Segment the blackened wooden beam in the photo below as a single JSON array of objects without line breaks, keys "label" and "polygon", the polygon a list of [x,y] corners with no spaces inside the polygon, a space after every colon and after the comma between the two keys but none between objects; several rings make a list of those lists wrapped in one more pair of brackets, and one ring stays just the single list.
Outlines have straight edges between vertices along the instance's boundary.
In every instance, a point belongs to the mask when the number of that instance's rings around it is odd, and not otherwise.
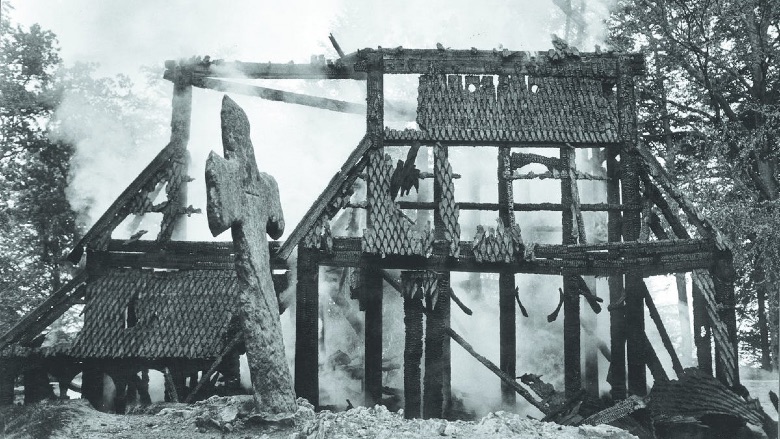
[{"label": "blackened wooden beam", "polygon": [[459,297],[456,296],[452,288],[451,287],[449,292],[452,300],[452,301],[456,303],[456,304],[464,313],[468,315],[472,315],[473,311],[462,302]]},{"label": "blackened wooden beam", "polygon": [[207,372],[203,373],[193,390],[188,394],[184,401],[186,404],[192,403],[197,394],[205,383],[209,381],[211,376],[215,373],[222,362],[224,357],[237,347],[242,340],[242,335],[239,331],[221,353],[216,357]]},{"label": "blackened wooden beam", "polygon": [[423,350],[423,304],[419,298],[413,299],[409,297],[404,297],[404,313],[405,335],[404,358],[404,417],[408,419],[419,418],[421,414],[421,373],[420,366]]},{"label": "blackened wooden beam", "polygon": [[382,403],[382,343],[383,321],[382,317],[383,297],[383,281],[380,271],[374,268],[362,269],[360,286],[363,290],[362,295],[365,311],[365,360],[364,364],[365,374],[365,400],[367,405],[371,406]]},{"label": "blackened wooden beam", "polygon": [[351,185],[350,181],[354,182],[355,175],[367,164],[364,156],[372,145],[372,138],[367,134],[349,156],[341,168],[334,176],[290,234],[275,256],[283,259],[287,259],[301,240],[313,227],[334,197],[344,190],[346,185]]},{"label": "blackened wooden beam", "polygon": [[164,72],[163,79],[172,80],[175,66],[184,63],[190,63],[193,71],[193,75],[196,81],[203,77],[253,79],[347,79],[362,80],[366,79],[366,74],[362,72],[355,72],[350,61],[354,54],[349,54],[341,59],[334,62],[310,63],[297,64],[293,63],[273,63],[243,62],[238,61],[228,62],[219,60],[213,61],[199,61],[193,60],[180,62],[169,60],[165,62],[166,71]]},{"label": "blackened wooden beam", "polygon": [[643,334],[640,340],[641,344],[640,347],[644,352],[644,356],[647,367],[651,372],[653,378],[656,382],[669,381],[669,379],[653,347],[646,334]]},{"label": "blackened wooden beam", "polygon": [[44,329],[62,315],[70,306],[83,297],[85,291],[81,286],[87,281],[88,275],[87,270],[81,270],[75,274],[73,278],[60,288],[48,297],[39,305],[27,314],[4,334],[0,338],[0,349],[2,349],[10,344],[15,342],[26,335],[31,339],[35,337]]},{"label": "blackened wooden beam", "polygon": [[649,292],[645,283],[643,282],[642,293],[651,318],[655,324],[661,338],[662,342],[670,357],[672,362],[673,369],[679,378],[683,372],[683,368],[674,348],[670,337],[662,321],[659,313]]},{"label": "blackened wooden beam", "polygon": [[187,149],[190,136],[192,105],[192,70],[189,64],[180,64],[173,68],[173,84],[170,144],[174,146],[177,150],[169,164],[171,168],[171,176],[166,189],[168,202],[163,210],[163,218],[158,236],[158,241],[167,241],[171,239],[186,240],[186,220],[182,212],[187,206],[188,193],[187,186],[188,178],[189,156]]},{"label": "blackened wooden beam", "polygon": [[455,341],[477,360],[485,366],[498,377],[502,382],[508,385],[535,407],[545,414],[550,411],[550,407],[546,406],[543,402],[534,398],[529,391],[516,382],[514,378],[501,371],[499,367],[489,360],[475,351],[471,345],[449,327],[446,331],[447,335]]},{"label": "blackened wooden beam", "polygon": [[[439,143],[445,146],[460,146],[471,147],[475,146],[484,147],[496,147],[507,146],[521,148],[552,148],[557,149],[561,147],[561,142],[552,142],[547,140],[533,141],[514,141],[487,139],[481,140],[460,140],[444,139],[427,132],[415,130],[414,134],[409,134],[407,137],[402,134],[398,134],[388,128],[387,130],[388,136],[385,140],[386,146],[409,146],[412,138],[424,144],[432,144]],[[596,143],[595,141],[579,142],[571,141],[570,145],[575,148],[594,148],[606,146],[613,147],[619,147],[619,143]]]},{"label": "blackened wooden beam", "polygon": [[401,283],[396,279],[386,270],[381,270],[380,273],[381,274],[383,279],[398,292],[402,294],[403,294]]},{"label": "blackened wooden beam", "polygon": [[[563,302],[564,314],[563,331],[564,341],[564,382],[566,398],[570,398],[582,390],[580,314],[580,295],[578,290],[576,277],[571,275],[563,275]],[[574,150],[567,146],[560,148],[560,164],[562,168],[561,191],[561,204],[565,207],[562,211],[562,245],[572,245],[577,243],[574,234],[574,227],[575,215],[572,207],[574,203],[570,170],[570,166],[573,161],[570,156],[574,154]]]},{"label": "blackened wooden beam", "polygon": [[718,279],[711,275],[710,271],[705,269],[697,269],[692,272],[693,283],[698,286],[706,311],[714,342],[717,362],[716,376],[727,386],[732,386],[739,383],[738,361],[735,328],[735,320],[732,327],[729,323],[728,313],[733,312],[733,305],[724,296],[722,291],[718,291],[718,282],[723,282],[723,279]]},{"label": "blackened wooden beam", "polygon": [[[512,203],[512,211],[562,211],[564,208],[562,204],[556,203]],[[580,210],[585,211],[616,211],[641,210],[641,206],[637,205],[623,205],[618,203],[612,204],[596,203],[594,204],[580,204]],[[457,202],[459,210],[471,210],[498,211],[502,208],[500,203]],[[435,203],[431,202],[407,201],[398,201],[397,203],[401,209],[424,209],[431,210],[435,208]]]},{"label": "blackened wooden beam", "polygon": [[426,306],[425,354],[424,358],[425,369],[423,380],[423,411],[422,415],[424,419],[441,418],[443,414],[445,366],[444,344],[449,323],[449,310],[445,309],[444,302],[449,302],[449,291],[448,275],[444,280],[440,273],[437,282],[437,295],[435,297],[428,296]]},{"label": "blackened wooden beam", "polygon": [[296,396],[305,398],[317,408],[319,404],[319,372],[318,326],[319,296],[318,290],[319,276],[318,254],[314,249],[299,248],[297,263],[296,310],[295,377],[294,375]]},{"label": "blackened wooden beam", "polygon": [[[717,305],[717,313],[720,321],[724,323],[728,338],[721,346],[717,347],[716,352],[720,360],[716,362],[716,375],[725,385],[734,386],[740,383],[739,373],[738,338],[736,316],[736,300],[734,289],[735,272],[730,251],[722,252],[724,258],[719,258],[710,271],[710,277],[712,281]],[[717,373],[720,368],[720,374]]]},{"label": "blackened wooden beam", "polygon": [[[617,82],[618,133],[623,145],[620,156],[621,164],[620,179],[623,203],[641,204],[639,181],[640,165],[638,155],[633,152],[638,140],[635,86],[633,77],[627,65],[620,63],[621,74]],[[632,273],[625,275],[625,304],[628,392],[633,395],[644,396],[647,392],[646,363],[646,354],[642,347],[642,338],[644,334],[644,303],[641,289],[642,277]],[[636,241],[639,237],[641,226],[640,211],[627,211],[623,213],[622,232],[624,241]]]},{"label": "blackened wooden beam", "polygon": [[389,74],[428,74],[433,72],[443,74],[506,75],[525,75],[566,77],[570,76],[608,79],[617,78],[619,63],[629,67],[623,74],[640,75],[645,74],[645,62],[642,54],[602,54],[582,53],[578,56],[554,57],[549,52],[528,52],[522,51],[494,50],[408,49],[396,48],[394,49],[364,49],[356,52],[355,71],[367,71],[365,59],[381,54],[383,61],[383,72]]},{"label": "blackened wooden beam", "polygon": [[712,334],[712,329],[709,323],[705,301],[698,283],[692,282],[693,329],[694,343],[696,348],[698,368],[709,375],[713,375],[712,358],[712,344],[711,340]]},{"label": "blackened wooden beam", "polygon": [[[515,275],[511,272],[499,273],[499,323],[500,355],[499,368],[509,376],[516,376],[516,317],[515,294]],[[511,147],[503,146],[498,149],[498,163],[497,169],[499,216],[500,221],[505,228],[510,229],[515,223],[514,213],[512,209],[513,203],[513,182],[509,177],[512,171],[511,156]],[[516,392],[507,384],[502,381],[501,390],[503,403],[510,406],[514,405],[516,401]]]}]

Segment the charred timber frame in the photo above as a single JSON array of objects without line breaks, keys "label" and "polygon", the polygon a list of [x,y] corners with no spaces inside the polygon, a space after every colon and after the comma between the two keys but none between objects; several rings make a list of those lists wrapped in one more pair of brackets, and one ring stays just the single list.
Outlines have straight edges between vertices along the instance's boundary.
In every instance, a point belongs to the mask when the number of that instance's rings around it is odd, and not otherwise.
[{"label": "charred timber frame", "polygon": [[[451,347],[450,338],[443,332],[450,327],[451,316],[450,295],[450,271],[438,271],[436,285],[437,291],[435,304],[431,304],[431,308],[426,316],[425,369],[423,396],[423,418],[439,418],[446,417],[451,407]],[[434,177],[433,192],[433,200],[436,206],[433,212],[434,230],[434,240],[446,242],[445,225],[441,205],[444,190],[441,179]],[[447,168],[449,158],[448,147],[438,144],[433,147],[439,152],[434,154],[434,170]]]},{"label": "charred timber frame", "polygon": [[[374,265],[361,269],[361,284],[365,306],[365,401],[370,406],[381,404],[382,392],[382,310],[383,278],[378,267]],[[367,102],[366,121],[366,134],[371,146],[368,152],[368,171],[383,169],[384,155],[383,135],[384,119],[384,107],[382,61],[380,57],[371,57],[366,77]],[[375,212],[371,207],[373,199],[384,195],[378,193],[384,187],[380,179],[389,177],[380,172],[373,172],[367,183],[367,206],[366,227],[370,229],[379,222],[377,216],[380,212]]]},{"label": "charred timber frame", "polygon": [[[641,54],[628,55],[583,53],[572,62],[552,58],[548,52],[504,51],[489,50],[405,49],[400,47],[392,49],[364,49],[346,55],[337,60],[303,64],[279,63],[232,62],[201,60],[193,61],[195,79],[203,77],[265,79],[342,79],[365,80],[368,71],[376,69],[375,60],[383,61],[379,69],[384,74],[424,74],[435,72],[454,74],[497,75],[531,75],[561,77],[580,77],[604,79],[615,79],[618,75],[618,63],[623,59],[629,68],[628,75],[644,75],[646,62]],[[165,79],[171,80],[176,62],[168,60],[166,64]]]},{"label": "charred timber frame", "polygon": [[[630,67],[623,61],[618,68],[626,73],[618,76],[617,87],[618,131],[621,142],[621,178],[622,202],[636,205],[641,203],[639,185],[639,157],[633,153],[638,141],[635,87],[633,75],[628,74]],[[641,292],[642,277],[631,273],[625,275],[625,310],[628,392],[633,395],[644,396],[647,392],[645,351],[642,347],[642,339],[644,332],[644,298]],[[623,213],[622,232],[624,241],[637,241],[640,234],[641,224],[640,211],[627,211]]]},{"label": "charred timber frame", "polygon": [[[499,276],[499,314],[500,360],[499,364],[500,370],[509,376],[516,376],[516,318],[515,295],[515,274],[511,272],[501,272]],[[505,229],[510,230],[515,223],[513,204],[513,183],[510,178],[513,166],[511,160],[511,148],[507,146],[501,146],[498,152],[498,168],[497,176],[498,186],[499,218]],[[502,381],[501,385],[502,401],[510,407],[516,403],[516,392],[511,386]]]},{"label": "charred timber frame", "polygon": [[[570,398],[577,394],[582,388],[581,366],[580,325],[580,296],[575,275],[567,274],[563,276],[563,297],[564,319],[563,325],[564,345],[564,381],[566,398]],[[561,203],[564,207],[562,214],[562,245],[573,245],[577,243],[574,233],[575,210],[574,205],[575,201],[571,184],[577,184],[571,180],[571,165],[575,151],[569,146],[560,147],[561,185]]]},{"label": "charred timber frame", "polygon": [[318,251],[300,246],[298,250],[297,267],[296,310],[296,322],[295,365],[294,384],[296,396],[304,398],[316,407],[319,407],[319,379],[318,375],[319,367],[318,325],[319,297],[318,287],[319,277]]},{"label": "charred timber frame", "polygon": [[[423,353],[423,305],[421,299],[411,294],[404,294],[404,317],[405,335],[404,358],[404,416],[408,419],[419,418],[421,414],[421,371],[420,366]],[[413,278],[410,272],[403,272],[401,291],[414,291]]]}]

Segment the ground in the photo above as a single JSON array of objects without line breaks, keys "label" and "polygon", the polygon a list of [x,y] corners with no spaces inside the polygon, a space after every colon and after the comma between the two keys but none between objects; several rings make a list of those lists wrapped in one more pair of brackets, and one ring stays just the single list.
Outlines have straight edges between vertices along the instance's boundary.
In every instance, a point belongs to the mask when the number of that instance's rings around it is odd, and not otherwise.
[{"label": "ground", "polygon": [[607,426],[565,427],[533,420],[518,415],[501,412],[489,414],[479,421],[405,420],[401,414],[391,412],[383,407],[359,408],[337,413],[326,411],[315,413],[305,401],[299,399],[299,408],[293,419],[274,424],[259,422],[250,412],[252,404],[251,397],[238,396],[225,398],[215,397],[192,405],[168,403],[135,409],[132,414],[122,415],[102,413],[94,410],[83,400],[47,402],[26,406],[11,406],[0,409],[0,433],[3,438],[135,439],[146,438],[271,438],[297,439],[350,438],[461,438],[475,439],[500,438],[569,439],[578,438],[627,439],[635,437],[617,428]]}]

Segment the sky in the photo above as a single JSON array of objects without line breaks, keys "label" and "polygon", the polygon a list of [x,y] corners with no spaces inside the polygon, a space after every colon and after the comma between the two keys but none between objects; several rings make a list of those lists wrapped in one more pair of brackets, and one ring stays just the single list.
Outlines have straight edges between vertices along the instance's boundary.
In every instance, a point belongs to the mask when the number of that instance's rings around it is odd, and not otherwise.
[{"label": "sky", "polygon": [[[146,66],[162,66],[165,60],[209,55],[215,59],[306,63],[312,55],[338,56],[327,38],[332,32],[346,53],[365,47],[433,48],[438,42],[447,47],[488,49],[504,47],[514,50],[547,50],[550,46],[550,33],[563,31],[563,14],[550,0],[533,1],[489,0],[474,3],[460,0],[400,1],[395,2],[334,0],[267,2],[240,0],[231,2],[174,0],[161,2],[153,0],[15,0],[12,18],[23,25],[38,23],[57,34],[64,63],[87,62],[99,64],[99,75],[127,74],[141,87],[145,82],[139,68]],[[279,183],[289,233],[365,133],[363,116],[336,113],[239,96],[235,98],[251,118],[253,139],[261,169],[274,175]],[[96,114],[93,139],[82,143],[75,156],[70,194],[73,207],[87,212],[80,221],[88,227],[167,142],[164,137],[139,146],[117,132],[109,114]],[[193,163],[190,201],[196,208],[206,204],[202,176],[203,163],[210,150],[221,152],[218,119],[220,93],[196,89],[193,98],[192,134],[189,148]],[[263,85],[333,97],[354,102],[365,101],[364,85],[354,81],[267,81]],[[603,31],[599,22],[609,10],[602,1],[587,1],[589,44],[597,43]],[[405,98],[414,106],[415,78],[387,78],[386,96]],[[203,221],[197,217],[187,229],[197,239],[211,239]],[[168,107],[163,117],[169,117],[170,84],[162,83],[162,98]],[[80,112],[78,103],[66,102],[67,111]]]},{"label": "sky", "polygon": [[[171,84],[146,85],[139,70],[142,66],[162,66],[165,60],[209,55],[214,59],[307,63],[312,55],[338,56],[327,38],[332,32],[346,53],[367,47],[435,48],[437,43],[453,48],[548,50],[553,32],[563,35],[563,15],[551,0],[449,0],[353,1],[339,0],[234,1],[146,0],[15,0],[12,20],[26,26],[36,23],[58,34],[62,60],[68,65],[78,62],[99,63],[99,75],[128,74],[141,87],[158,87],[148,92],[161,94],[164,120],[169,119]],[[272,174],[278,182],[286,223],[286,237],[365,134],[365,118],[361,115],[351,115],[240,96],[232,96],[248,113],[259,169]],[[80,105],[79,96],[73,96],[60,107],[59,117],[90,111],[90,134],[79,142],[72,164],[73,174],[68,194],[73,207],[87,212],[80,220],[85,227],[91,225],[124,188],[168,141],[169,132],[143,145],[135,145],[113,115]],[[222,153],[219,129],[220,93],[194,89],[190,146],[192,160],[188,202],[205,210],[204,163],[210,150]],[[361,103],[365,101],[365,84],[355,81],[265,81],[258,84]],[[453,362],[453,377],[467,393],[498,395],[498,382],[477,363]],[[593,50],[593,44],[603,44],[601,20],[607,17],[609,0],[588,0],[586,18],[589,24],[584,52]],[[494,325],[481,325],[479,319],[458,320],[454,313],[453,328],[490,341],[482,347],[488,357],[498,353],[497,338],[491,332]],[[415,103],[416,78],[394,77],[385,79],[386,97]],[[469,153],[451,153],[454,171],[464,175],[455,194],[470,193],[463,183],[478,167]],[[204,214],[187,219],[188,240],[212,240]],[[531,305],[553,309],[557,302],[556,294],[538,296]],[[560,337],[554,333],[538,333],[549,337],[551,352],[558,354]],[[155,239],[153,215],[138,228],[151,230],[142,239]],[[527,285],[532,289],[557,290],[531,278]],[[128,236],[137,230],[120,225],[113,237]],[[527,348],[531,359],[536,344],[521,344],[521,353]],[[495,157],[489,161],[489,175],[495,180]],[[487,304],[483,305],[486,317],[497,312]],[[518,192],[517,197],[543,195],[544,189],[535,194]],[[225,232],[216,239],[229,240],[231,235]],[[463,229],[464,240],[474,231]],[[553,200],[517,199],[532,202]],[[560,214],[553,220],[560,226]],[[289,329],[284,338],[289,342]]]}]

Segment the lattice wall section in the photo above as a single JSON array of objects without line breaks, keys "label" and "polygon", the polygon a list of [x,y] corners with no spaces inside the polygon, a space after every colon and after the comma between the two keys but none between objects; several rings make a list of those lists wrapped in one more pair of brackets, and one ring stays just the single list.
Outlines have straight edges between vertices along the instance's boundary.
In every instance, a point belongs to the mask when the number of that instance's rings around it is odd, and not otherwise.
[{"label": "lattice wall section", "polygon": [[437,183],[441,190],[441,198],[438,203],[438,207],[442,221],[443,233],[444,239],[449,243],[450,249],[450,256],[459,257],[460,232],[459,217],[459,209],[455,201],[453,174],[452,168],[447,156],[447,152],[446,148],[438,144],[433,147],[435,168],[434,172]]},{"label": "lattice wall section", "polygon": [[418,112],[417,122],[421,131],[409,130],[400,131],[388,130],[385,137],[391,140],[411,140],[418,137],[452,141],[503,141],[536,142],[610,143],[618,142],[616,99],[610,85],[594,79],[568,77],[564,78],[539,77],[519,75],[513,76],[500,76],[496,88],[493,76],[421,75],[418,92]]},{"label": "lattice wall section", "polygon": [[[419,255],[428,256],[432,253],[433,235],[431,230],[418,231],[413,229],[410,221],[402,215],[401,211],[390,196],[390,176],[393,170],[391,159],[389,155],[385,155],[381,160],[376,156],[370,158],[367,168],[368,192],[368,204],[371,226],[364,231],[362,246],[364,252],[382,255]],[[381,154],[381,151],[372,151],[368,154]]]}]

